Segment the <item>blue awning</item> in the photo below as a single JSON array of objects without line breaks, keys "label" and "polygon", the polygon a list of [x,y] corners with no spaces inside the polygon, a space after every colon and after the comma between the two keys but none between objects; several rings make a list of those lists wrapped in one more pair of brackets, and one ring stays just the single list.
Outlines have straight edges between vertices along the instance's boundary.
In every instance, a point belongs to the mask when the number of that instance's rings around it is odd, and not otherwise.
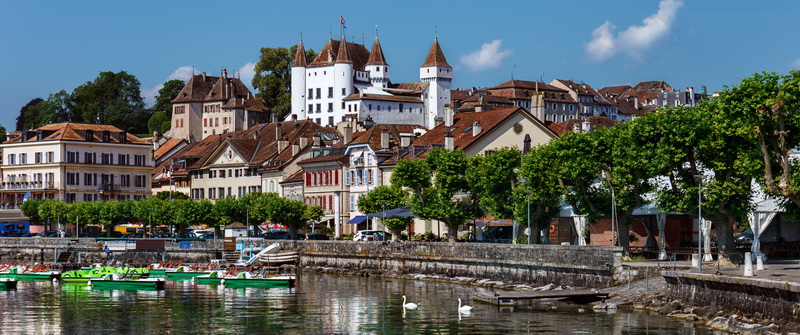
[{"label": "blue awning", "polygon": [[349,221],[348,220],[348,224],[359,224],[363,222],[367,219],[367,216],[357,216],[355,217]]}]

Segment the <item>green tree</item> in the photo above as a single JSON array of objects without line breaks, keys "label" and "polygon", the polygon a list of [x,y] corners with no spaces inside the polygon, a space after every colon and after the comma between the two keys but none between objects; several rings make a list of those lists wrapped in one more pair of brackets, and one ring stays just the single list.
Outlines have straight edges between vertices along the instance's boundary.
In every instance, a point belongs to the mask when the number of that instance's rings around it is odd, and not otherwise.
[{"label": "green tree", "polygon": [[94,81],[86,83],[74,89],[71,96],[71,100],[74,105],[73,112],[77,120],[89,123],[111,124],[131,133],[141,134],[147,131],[147,124],[150,114],[144,107],[144,103],[140,93],[140,83],[136,77],[123,71],[115,72],[101,72]]},{"label": "green tree", "polygon": [[39,214],[40,218],[43,222],[50,221],[51,223],[51,227],[59,226],[64,222],[66,222],[66,204],[62,201],[58,200],[46,199],[39,205]]},{"label": "green tree", "polygon": [[160,88],[155,98],[155,111],[162,112],[170,119],[172,115],[172,102],[178,95],[185,85],[184,81],[176,79],[166,81],[161,89]]},{"label": "green tree", "polygon": [[[357,204],[359,211],[363,213],[373,213],[405,206],[408,204],[409,193],[405,190],[399,187],[390,185],[382,185],[370,191],[358,199]],[[393,240],[400,240],[400,236],[403,230],[407,228],[409,224],[413,221],[413,217],[389,217],[387,218],[382,218],[384,226],[390,229],[393,235]]]},{"label": "green tree", "polygon": [[147,123],[149,135],[156,131],[162,134],[162,125],[167,124],[170,126],[168,129],[171,128],[171,123],[170,119],[165,112],[161,111],[157,111],[151,116]]},{"label": "green tree", "polygon": [[[264,101],[271,109],[274,116],[282,119],[291,112],[291,107],[291,68],[297,49],[297,44],[288,49],[283,47],[275,48],[261,48],[259,60],[255,66],[255,74],[252,80],[252,84],[257,92],[256,97]],[[307,60],[312,60],[316,57],[316,53],[311,49],[306,51]]]},{"label": "green tree", "polygon": [[35,113],[29,111],[32,107],[44,101],[43,99],[39,98],[34,98],[21,108],[19,114],[16,119],[16,131],[27,130],[26,125],[27,118],[32,114],[29,113]]},{"label": "green tree", "polygon": [[43,200],[34,199],[31,199],[24,201],[20,207],[21,212],[24,216],[28,217],[32,224],[38,225],[42,222],[39,210],[40,205],[43,203]]},{"label": "green tree", "polygon": [[448,229],[449,240],[454,243],[457,239],[458,227],[470,219],[474,217],[475,209],[468,193],[469,187],[465,176],[468,163],[463,151],[452,151],[439,148],[434,148],[424,160],[415,159],[407,160],[401,160],[397,165],[392,176],[392,185],[400,187],[407,187],[412,190],[411,205],[414,213],[424,219],[438,220],[444,222]]},{"label": "green tree", "polygon": [[491,215],[498,218],[514,218],[515,202],[509,201],[508,195],[513,193],[517,185],[517,171],[521,164],[521,152],[515,148],[506,147],[485,155],[476,155],[469,158],[469,164],[466,175],[473,197],[482,209]]},{"label": "green tree", "polygon": [[297,230],[304,223],[303,219],[307,205],[301,201],[288,199],[281,197],[274,197],[269,200],[268,206],[269,220],[272,223],[283,225],[289,229],[290,238],[294,240],[297,238]]},{"label": "green tree", "polygon": [[227,197],[217,199],[212,209],[213,215],[220,227],[224,227],[236,222],[246,223],[247,219],[246,214],[245,202],[233,196],[225,196]]},{"label": "green tree", "polygon": [[4,126],[0,126],[0,143],[7,141],[7,131],[5,127]]},{"label": "green tree", "polygon": [[[536,233],[548,228],[553,218],[557,217],[560,209],[562,194],[555,171],[552,167],[558,163],[554,161],[553,147],[544,145],[533,148],[530,152],[522,157],[522,163],[519,169],[520,181],[513,191],[514,215],[524,227],[530,221],[532,238],[534,243],[539,243],[540,234]],[[508,196],[502,197],[508,202]],[[544,242],[549,243],[546,238]],[[530,218],[527,217],[530,212]],[[550,235],[545,233],[546,237]]]}]

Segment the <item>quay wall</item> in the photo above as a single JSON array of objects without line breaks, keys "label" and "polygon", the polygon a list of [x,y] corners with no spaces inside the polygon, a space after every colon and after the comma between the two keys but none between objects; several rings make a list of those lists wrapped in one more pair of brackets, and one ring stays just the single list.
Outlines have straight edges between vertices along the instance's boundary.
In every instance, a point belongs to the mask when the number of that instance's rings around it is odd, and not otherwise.
[{"label": "quay wall", "polygon": [[618,247],[544,245],[524,245],[430,242],[359,242],[337,241],[281,241],[285,249],[301,250],[300,267],[324,267],[355,271],[370,271],[397,274],[418,274],[481,278],[507,282],[515,282],[536,285],[554,284],[596,288],[607,287],[621,280],[622,249]]},{"label": "quay wall", "polygon": [[715,306],[721,309],[733,312],[737,309],[748,315],[755,315],[760,314],[767,318],[800,322],[800,283],[747,277],[738,277],[719,275],[667,271],[662,274],[667,284],[666,297],[672,300],[677,300],[696,306]]}]

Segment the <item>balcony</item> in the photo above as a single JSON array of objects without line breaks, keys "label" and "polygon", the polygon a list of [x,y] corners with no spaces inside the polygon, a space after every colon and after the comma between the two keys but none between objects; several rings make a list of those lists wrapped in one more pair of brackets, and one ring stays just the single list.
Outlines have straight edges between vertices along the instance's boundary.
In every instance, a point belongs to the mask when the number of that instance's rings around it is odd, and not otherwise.
[{"label": "balcony", "polygon": [[36,181],[34,182],[7,182],[0,184],[0,190],[32,190],[53,189],[53,182],[46,182]]},{"label": "balcony", "polygon": [[101,184],[98,189],[99,193],[101,194],[115,192],[120,192],[121,188],[119,184],[114,184],[109,183],[105,184]]}]

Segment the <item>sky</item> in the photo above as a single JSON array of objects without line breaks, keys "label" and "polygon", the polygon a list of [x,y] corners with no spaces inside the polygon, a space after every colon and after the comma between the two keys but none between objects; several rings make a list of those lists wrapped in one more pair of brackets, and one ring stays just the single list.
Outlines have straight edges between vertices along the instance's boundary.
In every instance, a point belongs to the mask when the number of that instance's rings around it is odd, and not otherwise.
[{"label": "sky", "polygon": [[84,82],[91,81],[102,71],[125,71],[139,78],[144,99],[150,107],[160,85],[168,79],[187,79],[194,72],[218,76],[223,67],[249,84],[262,47],[290,47],[302,38],[306,48],[319,51],[330,37],[341,39],[340,15],[344,18],[346,39],[371,47],[377,31],[394,82],[419,82],[419,70],[436,36],[449,63],[454,67],[452,88],[491,87],[510,79],[539,80],[567,79],[588,84],[597,89],[608,86],[633,85],[641,81],[662,80],[677,89],[706,87],[709,93],[737,84],[741,79],[762,71],[786,73],[791,69],[800,69],[800,46],[796,36],[799,1],[696,1],[660,0],[585,1],[571,0],[547,1],[345,1],[278,1],[31,1],[9,0],[0,3],[0,125],[12,131],[21,107],[34,98],[45,98],[63,89],[69,92]]}]

